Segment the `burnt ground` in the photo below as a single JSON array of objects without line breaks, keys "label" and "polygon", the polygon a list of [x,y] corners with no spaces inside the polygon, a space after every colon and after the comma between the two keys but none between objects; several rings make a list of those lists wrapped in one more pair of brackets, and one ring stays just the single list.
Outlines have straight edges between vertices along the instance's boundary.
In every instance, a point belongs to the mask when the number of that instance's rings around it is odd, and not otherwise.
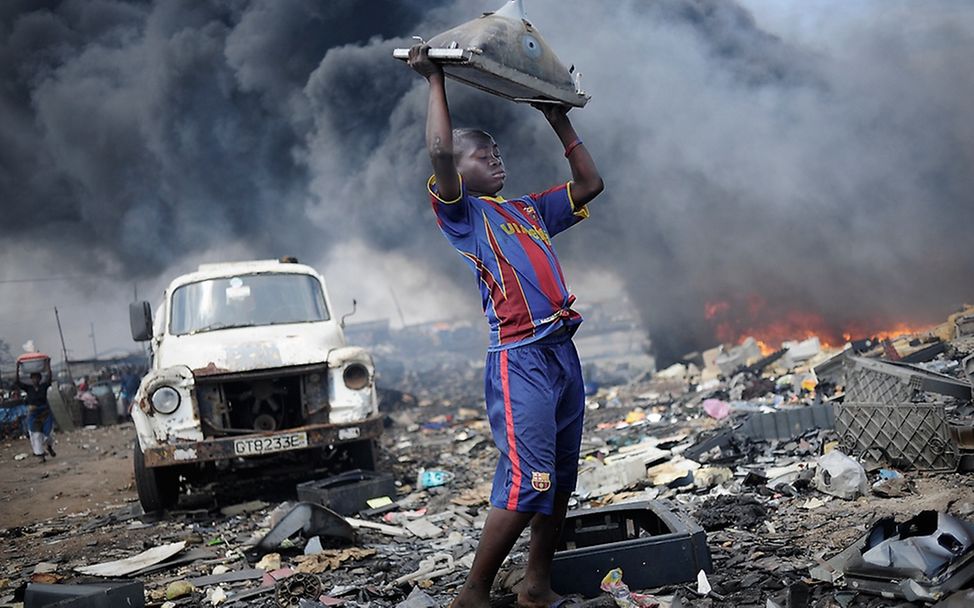
[{"label": "burnt ground", "polygon": [[[266,502],[251,513],[221,516],[217,504],[204,496],[161,518],[142,514],[133,488],[131,447],[135,429],[130,424],[58,434],[58,456],[43,463],[14,457],[30,451],[25,438],[0,444],[0,482],[4,490],[0,505],[0,605],[17,603],[28,580],[71,583],[93,580],[75,573],[74,568],[129,556],[160,544],[181,541],[208,554],[192,563],[174,566],[136,577],[145,582],[149,606],[162,606],[166,587],[173,581],[209,574],[220,564],[234,570],[253,567],[259,556],[243,551],[245,540],[266,527],[265,517],[283,500],[294,500],[294,493],[257,489],[242,496],[231,492],[223,503],[258,498]],[[706,598],[695,595],[696,583],[651,590],[665,606],[761,606],[791,585],[808,584],[811,606],[920,606],[871,596],[851,597],[827,583],[811,580],[808,570],[821,556],[829,557],[860,537],[878,517],[891,514],[902,520],[925,509],[945,510],[969,518],[974,512],[974,477],[968,474],[904,472],[915,486],[915,493],[893,499],[870,495],[850,501],[833,499],[807,486],[784,493],[744,483],[741,462],[729,464],[738,475],[717,487],[650,487],[646,482],[596,500],[580,500],[575,507],[591,507],[622,500],[642,490],[680,504],[705,526],[715,571],[708,577],[714,592]],[[394,579],[417,570],[420,560],[435,553],[451,555],[458,563],[453,572],[417,583],[436,605],[445,605],[464,577],[463,557],[473,550],[484,513],[495,458],[486,423],[476,408],[441,403],[423,407],[408,402],[389,412],[391,423],[384,436],[381,468],[395,472],[401,509],[385,521],[398,527],[421,518],[441,530],[431,538],[397,537],[360,529],[356,545],[375,552],[369,556],[338,555],[334,567],[318,573],[325,593],[344,601],[345,606],[394,606],[403,601],[416,583],[393,584]],[[621,423],[633,409],[631,400],[621,393],[587,414],[586,438],[608,450],[649,436],[663,440],[662,445],[692,443],[697,433],[720,428],[722,423],[692,412],[668,409],[660,423]],[[829,433],[820,432],[801,442],[754,444],[744,466],[773,466],[811,458]],[[498,605],[511,605],[510,590],[526,557],[525,535],[501,575],[496,594]],[[261,593],[255,580],[224,585],[231,599],[245,593],[256,594],[236,605],[271,605],[272,587]],[[448,486],[422,491],[414,490],[416,472],[422,468],[446,469],[456,476]],[[175,600],[173,606],[211,605],[204,600],[212,585]],[[284,564],[296,565],[300,548],[280,550]],[[34,572],[40,562],[51,562],[50,573]],[[612,605],[604,595],[595,604]]]}]

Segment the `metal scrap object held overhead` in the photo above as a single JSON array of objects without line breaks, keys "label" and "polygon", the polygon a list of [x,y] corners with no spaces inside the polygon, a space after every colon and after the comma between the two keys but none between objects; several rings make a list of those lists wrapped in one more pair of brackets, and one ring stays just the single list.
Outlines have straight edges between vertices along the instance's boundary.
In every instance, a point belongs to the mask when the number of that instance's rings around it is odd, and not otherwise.
[{"label": "metal scrap object held overhead", "polygon": [[[536,103],[557,103],[577,107],[585,106],[590,97],[580,88],[580,74],[564,66],[537,30],[525,17],[522,0],[510,0],[501,8],[442,33],[429,40],[429,57],[442,65],[445,75],[479,89],[514,101]],[[408,60],[408,49],[398,48],[392,53],[396,59]]]}]

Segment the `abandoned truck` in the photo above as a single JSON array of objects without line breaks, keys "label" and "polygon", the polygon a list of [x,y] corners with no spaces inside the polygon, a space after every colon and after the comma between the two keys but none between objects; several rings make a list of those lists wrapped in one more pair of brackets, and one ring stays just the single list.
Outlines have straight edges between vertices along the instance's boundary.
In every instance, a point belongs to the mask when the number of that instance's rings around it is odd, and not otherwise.
[{"label": "abandoned truck", "polygon": [[272,469],[274,477],[340,468],[375,468],[375,442],[383,427],[378,411],[372,358],[365,349],[346,345],[341,322],[334,317],[323,278],[313,269],[292,259],[201,265],[197,271],[172,280],[154,317],[148,301],[129,305],[133,340],[151,342],[151,365],[135,396],[132,415],[137,433],[134,456],[136,490],[146,512],[172,507],[186,488]]}]

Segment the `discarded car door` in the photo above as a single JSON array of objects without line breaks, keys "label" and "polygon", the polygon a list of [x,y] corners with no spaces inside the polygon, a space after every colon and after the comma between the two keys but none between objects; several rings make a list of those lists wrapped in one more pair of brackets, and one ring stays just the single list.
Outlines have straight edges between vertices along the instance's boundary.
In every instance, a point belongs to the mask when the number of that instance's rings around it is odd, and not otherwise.
[{"label": "discarded car door", "polygon": [[201,265],[197,271],[172,280],[153,319],[148,302],[132,303],[129,313],[134,340],[150,340],[152,363],[135,397],[132,414],[138,436],[135,446],[135,479],[140,500],[146,512],[172,506],[178,498],[182,481],[192,481],[233,470],[271,467],[288,458],[291,464],[313,471],[326,456],[342,455],[350,467],[374,469],[375,440],[383,428],[378,412],[372,358],[366,350],[346,344],[340,321],[334,317],[323,278],[312,268],[289,259]]}]

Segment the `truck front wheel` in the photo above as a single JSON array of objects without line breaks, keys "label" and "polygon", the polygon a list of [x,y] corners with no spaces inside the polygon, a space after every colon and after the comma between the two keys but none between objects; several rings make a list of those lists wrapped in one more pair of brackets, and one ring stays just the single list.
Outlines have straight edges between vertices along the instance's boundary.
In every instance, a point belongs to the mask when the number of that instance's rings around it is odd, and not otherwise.
[{"label": "truck front wheel", "polygon": [[141,505],[146,513],[164,510],[173,506],[177,503],[180,489],[178,467],[145,467],[144,456],[137,438],[134,445],[134,472],[136,489]]}]

